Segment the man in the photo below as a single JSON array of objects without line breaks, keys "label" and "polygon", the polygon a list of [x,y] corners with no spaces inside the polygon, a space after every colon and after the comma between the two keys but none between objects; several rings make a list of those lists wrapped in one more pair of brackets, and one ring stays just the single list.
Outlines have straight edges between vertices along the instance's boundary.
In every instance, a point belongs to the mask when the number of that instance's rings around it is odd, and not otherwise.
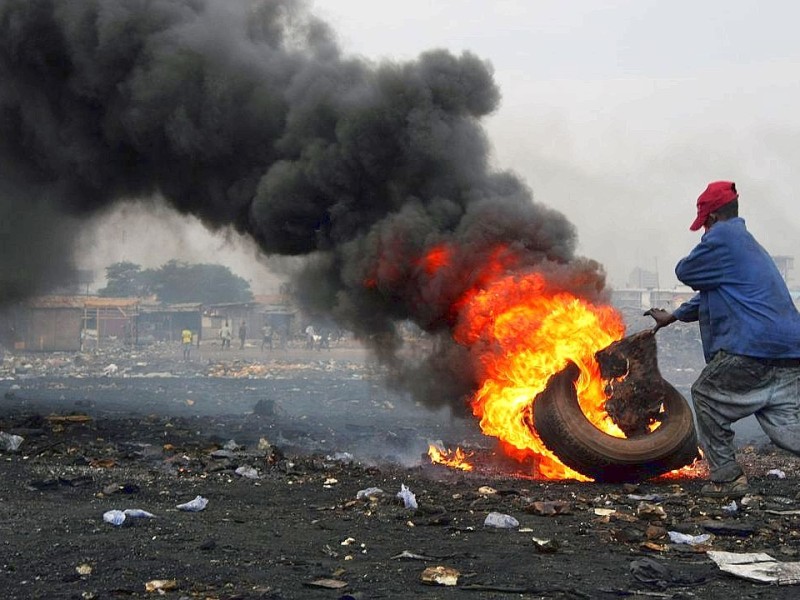
[{"label": "man", "polygon": [[262,328],[262,339],[261,350],[263,353],[264,347],[268,345],[270,350],[274,349],[273,348],[273,329],[269,324],[265,324]]},{"label": "man", "polygon": [[306,338],[306,349],[314,349],[314,339],[316,334],[315,329],[312,325],[308,325],[305,330]]},{"label": "man", "polygon": [[181,333],[182,344],[183,350],[183,360],[189,360],[190,356],[191,346],[192,348],[193,335],[192,331],[188,328],[184,328]]},{"label": "man", "polygon": [[230,349],[230,344],[232,337],[232,333],[231,328],[227,320],[221,328],[219,334],[221,339],[222,345],[222,349],[226,348]]},{"label": "man", "polygon": [[773,444],[800,455],[800,314],[795,307],[786,285],[772,258],[747,230],[743,219],[738,216],[738,194],[734,182],[718,181],[710,184],[697,200],[697,216],[690,228],[693,232],[703,227],[705,231],[699,244],[677,264],[675,271],[679,280],[698,293],[671,313],[661,309],[651,309],[644,313],[656,319],[655,331],[676,321],[699,321],[702,343],[707,364],[692,388],[700,441],[710,468],[710,482],[702,487],[701,494],[711,497],[730,498],[741,497],[749,491],[747,478],[735,458],[732,423],[753,413]]},{"label": "man", "polygon": [[240,341],[240,350],[244,348],[247,332],[246,324],[245,321],[242,321],[239,327],[238,333]]}]

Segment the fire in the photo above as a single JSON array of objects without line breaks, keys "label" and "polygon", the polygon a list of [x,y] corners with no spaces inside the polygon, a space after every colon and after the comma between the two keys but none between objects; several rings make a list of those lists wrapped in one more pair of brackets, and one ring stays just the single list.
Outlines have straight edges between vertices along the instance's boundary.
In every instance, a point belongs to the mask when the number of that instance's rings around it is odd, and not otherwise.
[{"label": "fire", "polygon": [[450,248],[444,245],[440,245],[431,249],[419,262],[420,264],[428,275],[433,275],[442,268],[450,264],[451,258],[451,252]]},{"label": "fire", "polygon": [[662,479],[708,479],[710,474],[707,462],[705,461],[702,449],[698,448],[698,457],[690,464],[678,469],[668,472],[661,476]]},{"label": "fire", "polygon": [[498,277],[467,295],[462,305],[454,334],[456,341],[470,348],[479,361],[480,385],[471,402],[472,410],[485,434],[499,438],[506,453],[522,460],[530,459],[537,465],[538,475],[548,478],[587,479],[567,467],[547,449],[530,426],[530,412],[534,397],[544,389],[550,377],[561,370],[572,360],[581,370],[576,389],[580,404],[588,419],[600,429],[612,435],[623,437],[622,433],[611,421],[604,409],[604,386],[593,354],[624,336],[624,324],[618,312],[610,306],[593,304],[570,293],[554,289],[539,272],[522,275]]},{"label": "fire", "polygon": [[[381,239],[379,259],[365,277],[365,287],[392,290],[402,281],[414,280],[426,290],[434,289],[447,299],[449,310],[444,317],[455,341],[468,349],[478,381],[477,391],[471,399],[471,408],[485,434],[498,438],[503,453],[522,462],[533,463],[536,477],[588,479],[564,465],[543,443],[532,427],[532,406],[535,396],[544,390],[551,376],[559,372],[571,361],[579,367],[580,375],[576,384],[579,402],[588,419],[601,430],[618,437],[625,437],[605,412],[605,385],[594,357],[595,352],[622,338],[626,330],[621,316],[612,306],[593,303],[568,289],[596,289],[588,275],[586,281],[578,271],[565,283],[566,270],[552,276],[526,269],[524,258],[511,244],[480,250],[480,264],[475,264],[474,249],[463,249],[447,242],[434,245],[422,254],[405,262],[397,258],[409,255],[408,239]],[[466,456],[459,448],[453,454],[431,446],[429,453],[433,461],[467,470]],[[448,296],[447,284],[457,283],[465,287]],[[415,301],[428,302],[427,295],[421,293]]]},{"label": "fire", "polygon": [[473,465],[465,460],[473,454],[464,452],[461,448],[456,448],[455,452],[444,448],[441,448],[434,444],[429,444],[428,455],[433,463],[442,464],[451,468],[467,471],[473,470]]}]

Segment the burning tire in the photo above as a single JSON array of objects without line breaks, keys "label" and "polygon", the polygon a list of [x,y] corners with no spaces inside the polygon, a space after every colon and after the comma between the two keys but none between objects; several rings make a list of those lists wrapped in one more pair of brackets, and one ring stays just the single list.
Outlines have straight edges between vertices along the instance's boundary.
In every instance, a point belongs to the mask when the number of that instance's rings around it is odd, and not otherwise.
[{"label": "burning tire", "polygon": [[533,424],[541,440],[563,463],[575,470],[598,481],[611,482],[637,481],[654,477],[689,464],[697,458],[698,445],[691,409],[682,395],[665,381],[666,391],[663,395],[663,411],[660,425],[654,432],[630,438],[617,438],[600,431],[587,419],[579,405],[575,386],[580,370],[573,362],[551,378],[546,389],[536,397],[533,407]]}]

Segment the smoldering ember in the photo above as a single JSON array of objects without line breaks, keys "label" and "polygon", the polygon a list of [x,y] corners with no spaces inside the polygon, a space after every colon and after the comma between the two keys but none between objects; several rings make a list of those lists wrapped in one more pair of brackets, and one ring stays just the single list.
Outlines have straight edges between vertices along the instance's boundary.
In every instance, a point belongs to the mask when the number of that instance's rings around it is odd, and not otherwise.
[{"label": "smoldering ember", "polygon": [[[1,515],[0,579],[9,598],[173,597],[178,598],[399,598],[425,596],[592,598],[640,595],[670,598],[791,597],[799,580],[797,462],[743,426],[738,439],[754,492],[733,502],[700,498],[703,470],[686,395],[703,362],[697,330],[686,324],[648,335],[649,320],[613,305],[601,264],[576,254],[576,230],[563,214],[535,200],[518,176],[494,169],[481,119],[496,110],[501,96],[489,63],[472,54],[433,50],[412,61],[372,63],[342,54],[329,27],[298,1],[125,0],[0,0],[0,236],[0,299],[3,353],[0,409]],[[255,241],[263,253],[297,258],[286,295],[273,304],[171,305],[152,299],[54,295],[74,283],[77,233],[87,219],[122,203],[156,202],[198,218],[210,229],[236,232]],[[223,347],[222,322],[250,323],[240,342]]]}]

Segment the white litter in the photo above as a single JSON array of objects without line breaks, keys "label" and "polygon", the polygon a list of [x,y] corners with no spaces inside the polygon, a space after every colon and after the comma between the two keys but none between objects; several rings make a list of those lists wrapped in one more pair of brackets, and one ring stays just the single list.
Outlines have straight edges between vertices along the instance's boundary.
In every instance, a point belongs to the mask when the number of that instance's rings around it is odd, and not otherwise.
[{"label": "white litter", "polygon": [[154,518],[156,515],[141,509],[131,509],[119,510],[116,509],[107,511],[103,515],[103,520],[108,523],[114,526],[120,526],[125,523],[128,517],[133,518]]},{"label": "white litter", "polygon": [[241,466],[235,469],[235,474],[248,479],[259,479],[260,477],[256,468],[249,466]]},{"label": "white litter", "polygon": [[108,523],[115,526],[120,526],[125,522],[126,518],[124,511],[120,510],[108,510],[103,515],[103,520]]},{"label": "white litter", "polygon": [[116,364],[112,363],[108,365],[103,369],[103,374],[106,376],[110,376],[116,374],[118,371],[118,367]]},{"label": "white litter", "polygon": [[417,509],[418,506],[415,495],[411,491],[405,484],[401,484],[401,489],[396,495],[396,497],[402,500],[405,508],[410,509]]},{"label": "white litter", "polygon": [[357,491],[356,499],[361,500],[369,499],[375,497],[385,494],[383,490],[377,487],[370,487],[365,489]]},{"label": "white litter", "polygon": [[504,529],[511,529],[519,527],[519,521],[512,516],[497,512],[490,512],[485,519],[484,524],[485,527],[492,527]]},{"label": "white litter", "polygon": [[331,455],[326,455],[326,460],[331,461],[335,461],[345,463],[350,463],[354,461],[354,458],[352,454],[347,452],[337,452]]},{"label": "white litter", "polygon": [[0,432],[0,441],[5,451],[14,452],[18,450],[21,444],[25,439],[19,435],[9,434],[5,432]]},{"label": "white litter", "polygon": [[198,495],[192,500],[186,503],[180,504],[175,507],[179,510],[190,512],[197,512],[201,511],[205,509],[208,503],[208,499]]},{"label": "white litter", "polygon": [[703,534],[694,536],[673,531],[667,531],[668,535],[672,543],[679,544],[697,545],[705,543],[711,538],[710,534]]},{"label": "white litter", "polygon": [[717,551],[710,551],[706,553],[719,567],[723,571],[747,580],[764,583],[771,583],[781,585],[792,585],[800,583],[800,562],[779,562],[769,555],[764,553],[736,553]]}]

